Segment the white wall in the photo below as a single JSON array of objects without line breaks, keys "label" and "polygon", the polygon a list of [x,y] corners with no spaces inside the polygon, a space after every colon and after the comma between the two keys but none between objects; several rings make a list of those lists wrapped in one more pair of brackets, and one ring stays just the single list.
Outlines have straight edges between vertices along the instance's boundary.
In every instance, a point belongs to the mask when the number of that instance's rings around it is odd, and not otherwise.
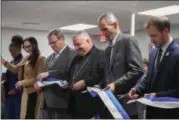
[{"label": "white wall", "polygon": [[[142,55],[143,58],[147,58],[148,60],[149,50],[149,46],[150,40],[148,36],[147,35],[146,31],[144,30],[139,30],[141,31],[136,31],[135,35],[137,38],[139,43],[139,47],[141,51]],[[174,38],[179,38],[179,25],[172,25],[171,28],[171,36]]]},{"label": "white wall", "polygon": [[[9,52],[8,47],[11,41],[11,37],[16,34],[22,35],[24,38],[27,37],[32,36],[36,38],[38,42],[40,51],[41,51],[41,55],[44,55],[46,57],[52,53],[53,52],[49,45],[48,46],[48,41],[46,37],[48,33],[48,31],[31,30],[23,29],[7,28],[3,28],[1,29],[2,31],[2,39],[1,39],[2,41],[1,50],[0,52],[2,57],[8,60],[8,61],[12,60],[12,58]],[[69,47],[74,48],[72,40],[72,34],[65,34],[65,39],[66,43]],[[95,45],[97,47],[101,49],[105,49],[106,45],[104,42],[102,45],[94,35],[92,38]],[[2,66],[2,70],[3,72],[7,69],[3,67]],[[24,56],[26,55],[25,51],[22,51],[22,52]]]},{"label": "white wall", "polygon": [[[9,28],[2,28],[2,40],[1,38],[2,42],[1,49],[2,50],[1,54],[2,52],[2,57],[8,60],[8,61],[12,60],[12,58],[9,52],[8,47],[11,41],[11,37],[16,34],[22,35],[24,38],[27,37],[31,36],[35,37],[38,41],[39,45],[39,48],[41,52],[41,55],[44,55],[46,57],[52,53],[53,52],[49,45],[48,46],[48,41],[46,37],[48,33],[48,31],[44,31],[30,30]],[[71,47],[73,47],[72,40],[72,35],[65,35],[66,41],[67,44]],[[4,72],[6,70],[3,66],[2,71]],[[26,54],[23,50],[23,55],[27,55]]]},{"label": "white wall", "polygon": [[[38,41],[40,50],[42,55],[46,56],[46,57],[52,53],[53,52],[49,46],[48,47],[48,42],[46,38],[48,31],[43,31],[19,29],[6,28],[2,28],[2,43],[1,48],[2,52],[1,52],[3,57],[7,59],[7,60],[11,60],[12,58],[10,54],[8,48],[9,43],[10,45],[11,38],[13,35],[18,34],[22,35],[23,37],[27,37],[31,36],[35,37]],[[143,58],[147,58],[148,60],[149,44],[150,41],[145,31],[144,30],[140,30],[135,33],[136,38],[137,37],[139,45],[140,51],[141,49],[142,56]],[[100,43],[98,38],[96,36],[92,36],[92,38],[94,45],[100,49],[105,49],[107,45],[106,43]],[[72,38],[72,34],[65,34],[66,44],[73,48],[74,48],[73,45]],[[177,37],[179,37],[178,33],[179,29],[179,26],[175,26],[177,25],[173,26],[172,25],[171,33],[174,38]],[[4,72],[6,70],[3,66],[3,70],[2,71]],[[25,53],[23,50],[23,54],[25,55]]]},{"label": "white wall", "polygon": [[[136,31],[135,36],[137,38],[139,45],[140,51],[141,49],[142,57],[148,59],[149,51],[149,46],[150,40],[145,30],[143,29],[144,30],[140,30]],[[171,36],[174,38],[179,38],[179,25],[171,25]],[[103,44],[98,41],[100,40],[97,40],[97,38],[93,37],[91,38],[96,39],[96,40],[94,40],[94,44],[101,49],[105,49],[106,48],[106,44]]]}]

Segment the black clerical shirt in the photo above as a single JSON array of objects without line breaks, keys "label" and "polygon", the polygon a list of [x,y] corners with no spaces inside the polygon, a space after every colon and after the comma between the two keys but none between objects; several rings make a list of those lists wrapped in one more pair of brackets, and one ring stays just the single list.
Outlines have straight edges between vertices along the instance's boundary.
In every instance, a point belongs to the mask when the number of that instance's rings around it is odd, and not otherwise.
[{"label": "black clerical shirt", "polygon": [[[77,82],[84,79],[86,86],[93,86],[97,84],[99,84],[99,82],[103,80],[104,74],[104,51],[102,51],[93,46],[87,55],[83,56],[77,55],[74,59],[72,64],[70,70],[69,82],[71,86]],[[87,92],[83,93],[83,91],[87,88],[82,89],[77,91],[71,91],[70,96],[69,102],[68,113],[71,114],[72,118],[81,119],[88,119],[92,117],[93,117],[94,113],[95,113],[100,110],[96,108],[100,108],[102,107],[98,107],[100,103]]]},{"label": "black clerical shirt", "polygon": [[103,51],[98,49],[94,46],[93,46],[89,52],[84,56],[78,55],[75,57],[70,70],[69,83],[72,84],[73,84],[81,80],[84,80],[86,85],[88,86],[92,86],[99,83],[102,79],[103,80],[104,75],[103,71],[104,71],[104,53]]}]

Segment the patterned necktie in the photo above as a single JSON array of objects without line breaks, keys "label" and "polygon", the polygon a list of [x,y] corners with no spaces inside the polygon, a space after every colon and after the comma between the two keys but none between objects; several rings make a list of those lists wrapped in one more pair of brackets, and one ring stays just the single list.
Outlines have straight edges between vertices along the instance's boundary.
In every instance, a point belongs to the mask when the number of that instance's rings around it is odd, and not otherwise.
[{"label": "patterned necktie", "polygon": [[54,53],[54,54],[50,62],[50,67],[52,67],[52,66],[56,60],[57,56],[58,55]]},{"label": "patterned necktie", "polygon": [[112,60],[113,50],[113,44],[112,40],[109,40],[109,48],[110,46],[109,54],[110,52],[109,57],[109,66],[111,66],[112,62],[111,64]]},{"label": "patterned necktie", "polygon": [[111,47],[110,60],[110,65],[111,65],[113,53],[113,44],[111,40]]}]

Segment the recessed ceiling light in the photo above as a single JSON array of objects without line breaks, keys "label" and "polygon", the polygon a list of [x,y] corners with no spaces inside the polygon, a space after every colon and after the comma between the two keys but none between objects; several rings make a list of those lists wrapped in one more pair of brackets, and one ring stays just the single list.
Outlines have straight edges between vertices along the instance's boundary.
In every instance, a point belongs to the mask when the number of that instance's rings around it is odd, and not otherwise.
[{"label": "recessed ceiling light", "polygon": [[23,22],[23,25],[40,25],[40,23],[32,22]]},{"label": "recessed ceiling light", "polygon": [[177,5],[171,5],[173,6],[169,6],[155,9],[144,11],[142,12],[138,12],[138,14],[145,15],[157,16],[161,16],[175,14],[179,13],[179,6]]},{"label": "recessed ceiling light", "polygon": [[75,25],[64,26],[66,27],[62,27],[59,29],[67,30],[78,31],[82,30],[89,29],[97,27],[96,25],[84,24],[73,24]]}]

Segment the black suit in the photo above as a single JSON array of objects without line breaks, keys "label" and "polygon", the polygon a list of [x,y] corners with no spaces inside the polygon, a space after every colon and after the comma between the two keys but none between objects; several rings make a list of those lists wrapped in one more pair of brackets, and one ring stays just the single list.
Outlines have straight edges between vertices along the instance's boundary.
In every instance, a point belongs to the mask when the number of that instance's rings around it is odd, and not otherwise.
[{"label": "black suit", "polygon": [[[120,33],[117,38],[116,41],[116,42],[113,47],[113,53],[111,61],[112,61],[110,65],[110,54],[111,50],[110,46],[106,48],[106,67],[105,71],[106,85],[112,83],[116,84],[115,85],[115,94],[124,94],[128,93],[131,88],[136,84],[137,80],[138,80],[142,77],[143,73],[143,63],[141,54],[140,50],[138,46],[137,40],[133,36],[122,34],[124,33]],[[136,105],[127,105],[126,100],[119,100],[122,105],[126,111],[130,116],[135,115],[137,115]]]},{"label": "black suit", "polygon": [[[103,81],[104,73],[103,74],[104,67],[103,59],[104,61],[104,51],[102,51],[93,46],[92,48],[87,55],[83,56],[77,55],[72,63],[72,65],[70,71],[70,76],[69,81],[71,85],[81,80],[84,80],[87,87],[88,86],[92,86],[98,84],[102,79]],[[69,112],[72,116],[74,118],[78,119],[82,118],[84,119],[88,119],[94,116],[95,113],[100,111],[102,110],[97,109],[97,106],[104,105],[96,98],[92,98],[90,94],[88,92],[84,93],[81,92],[87,89],[85,87],[85,89],[77,91],[71,91],[69,106]]]}]

